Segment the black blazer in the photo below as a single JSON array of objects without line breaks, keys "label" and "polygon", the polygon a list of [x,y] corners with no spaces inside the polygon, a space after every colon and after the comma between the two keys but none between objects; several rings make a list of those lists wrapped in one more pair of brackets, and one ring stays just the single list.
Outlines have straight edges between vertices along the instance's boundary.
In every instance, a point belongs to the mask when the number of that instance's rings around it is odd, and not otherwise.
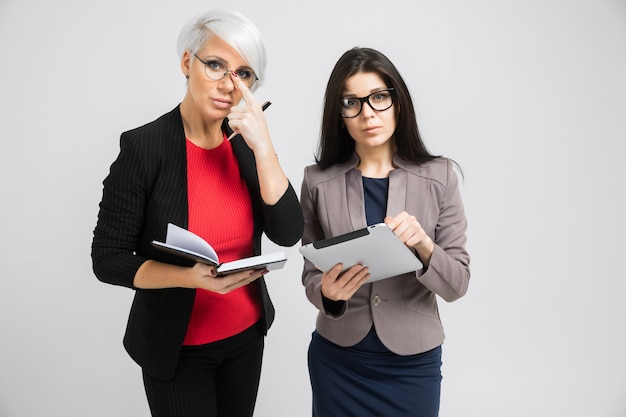
[{"label": "black blazer", "polygon": [[[164,241],[168,222],[188,228],[188,215],[186,141],[179,106],[145,126],[122,133],[120,141],[120,152],[103,184],[103,193],[92,245],[93,270],[98,279],[104,282],[136,289],[135,295],[130,312],[123,344],[129,354],[147,373],[167,380],[173,375],[194,302],[195,290],[180,288],[146,290],[133,288],[133,280],[138,269],[148,258],[183,265],[185,262],[156,250],[150,242],[154,240]],[[261,253],[261,236],[264,231],[270,240],[281,246],[293,246],[301,237],[303,226],[302,211],[296,194],[291,184],[278,202],[271,206],[264,204],[261,199],[254,155],[241,136],[236,136],[231,142],[251,197],[254,217],[254,250],[257,255]],[[263,306],[263,324],[266,332],[274,320],[274,310],[264,279],[257,280]],[[223,127],[229,136],[232,132],[225,120]]]}]

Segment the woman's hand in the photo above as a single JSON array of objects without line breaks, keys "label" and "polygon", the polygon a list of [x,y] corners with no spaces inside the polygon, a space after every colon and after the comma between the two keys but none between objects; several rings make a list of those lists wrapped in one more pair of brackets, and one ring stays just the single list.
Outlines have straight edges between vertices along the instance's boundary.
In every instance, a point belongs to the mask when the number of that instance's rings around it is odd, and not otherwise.
[{"label": "woman's hand", "polygon": [[239,78],[234,72],[230,72],[230,76],[236,88],[242,92],[245,104],[241,104],[231,107],[230,112],[227,117],[229,125],[235,134],[241,134],[248,145],[254,152],[257,157],[266,155],[270,152],[274,152],[266,120],[261,106],[257,101],[250,90]]},{"label": "woman's hand", "polygon": [[280,164],[270,136],[267,124],[261,106],[256,100],[250,90],[236,75],[231,72],[230,76],[236,88],[242,92],[246,105],[238,105],[231,107],[231,111],[228,116],[230,128],[241,135],[254,154],[262,200],[268,205],[273,205],[283,196],[289,185],[289,181],[284,173]]},{"label": "woman's hand", "polygon": [[322,278],[322,294],[327,298],[334,301],[344,300],[343,301],[349,300],[370,276],[368,268],[361,265],[355,265],[344,271],[342,264],[337,264],[328,271],[323,273]]},{"label": "woman's hand", "polygon": [[426,234],[421,225],[414,216],[413,216],[404,211],[393,217],[387,217],[383,220],[387,226],[408,246],[415,249],[425,267],[429,266],[428,265],[434,249],[434,243],[430,237]]},{"label": "woman's hand", "polygon": [[203,289],[221,294],[226,294],[236,289],[247,285],[269,272],[264,269],[258,270],[250,269],[222,276],[218,276],[215,267],[200,263],[196,263],[191,269],[193,287]]},{"label": "woman's hand", "polygon": [[153,260],[148,260],[142,264],[135,276],[133,285],[137,288],[148,289],[179,288],[200,288],[221,294],[225,294],[233,290],[244,286],[254,281],[268,272],[267,270],[253,270],[251,269],[223,276],[218,276],[215,266],[197,263],[192,267],[186,267],[169,264]]}]

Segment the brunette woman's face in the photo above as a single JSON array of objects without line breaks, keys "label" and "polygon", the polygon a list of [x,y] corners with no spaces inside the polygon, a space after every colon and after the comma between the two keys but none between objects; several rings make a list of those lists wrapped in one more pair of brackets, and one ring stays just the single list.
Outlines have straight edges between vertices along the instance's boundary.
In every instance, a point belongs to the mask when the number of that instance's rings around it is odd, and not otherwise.
[{"label": "brunette woman's face", "polygon": [[[356,141],[355,145],[357,152],[361,149],[368,149],[382,147],[393,146],[392,140],[396,126],[394,104],[385,110],[378,111],[373,109],[367,101],[361,102],[361,109],[357,116],[349,118],[342,118],[350,135]],[[361,72],[353,75],[348,78],[345,83],[342,98],[362,98],[368,96],[371,101],[378,99],[378,95],[369,96],[374,93],[380,92],[386,94],[387,85],[379,74],[374,72]]]},{"label": "brunette woman's face", "polygon": [[[186,51],[181,62],[181,68],[184,74],[189,75],[187,97],[193,105],[196,110],[209,120],[221,120],[228,115],[232,106],[237,104],[242,100],[243,92],[236,88],[230,72],[220,80],[213,80],[208,77],[205,71],[205,64],[188,51]],[[217,36],[212,36],[203,47],[196,54],[201,60],[211,65],[222,64],[231,71],[238,71],[243,69],[250,70],[249,64],[233,47]]]}]

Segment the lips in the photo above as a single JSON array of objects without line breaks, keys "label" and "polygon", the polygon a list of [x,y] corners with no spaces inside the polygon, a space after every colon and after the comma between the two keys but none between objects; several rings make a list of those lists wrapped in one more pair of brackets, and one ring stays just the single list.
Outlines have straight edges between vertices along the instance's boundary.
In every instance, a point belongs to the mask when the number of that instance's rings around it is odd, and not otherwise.
[{"label": "lips", "polygon": [[230,100],[224,99],[212,99],[216,107],[220,108],[224,108],[224,109],[232,107],[232,103]]},{"label": "lips", "polygon": [[381,129],[381,126],[368,126],[370,127],[366,127],[363,131],[366,133],[374,133]]}]

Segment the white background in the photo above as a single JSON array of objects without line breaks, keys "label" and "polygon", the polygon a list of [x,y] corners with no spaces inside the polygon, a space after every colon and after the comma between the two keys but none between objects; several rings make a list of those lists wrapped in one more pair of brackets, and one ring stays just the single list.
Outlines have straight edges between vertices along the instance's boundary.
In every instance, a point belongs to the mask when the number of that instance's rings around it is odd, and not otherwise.
[{"label": "white background", "polygon": [[[124,352],[121,342],[133,291],[98,283],[91,270],[90,247],[104,177],[117,153],[120,132],[148,122],[173,108],[183,98],[185,85],[174,47],[179,29],[188,18],[209,8],[235,6],[258,24],[268,43],[269,61],[266,84],[257,91],[257,98],[274,102],[266,113],[283,166],[299,192],[303,167],[312,162],[317,140],[325,85],[334,63],[344,51],[356,45],[378,48],[393,60],[411,88],[423,137],[432,152],[455,158],[465,170],[465,180],[461,185],[470,226],[468,248],[472,256],[472,277],[468,295],[453,304],[440,303],[446,334],[441,417],[626,417],[626,316],[624,259],[626,154],[626,4],[625,0],[449,0],[363,1],[319,0],[309,2],[240,0],[236,2],[113,0],[99,2],[0,0],[0,195],[1,243],[0,260],[0,417],[37,416],[149,416],[138,366]],[[268,336],[256,417],[310,416],[310,392],[305,356],[315,317],[300,282],[302,262],[295,246],[288,249],[288,267],[267,277],[278,315]]]}]

